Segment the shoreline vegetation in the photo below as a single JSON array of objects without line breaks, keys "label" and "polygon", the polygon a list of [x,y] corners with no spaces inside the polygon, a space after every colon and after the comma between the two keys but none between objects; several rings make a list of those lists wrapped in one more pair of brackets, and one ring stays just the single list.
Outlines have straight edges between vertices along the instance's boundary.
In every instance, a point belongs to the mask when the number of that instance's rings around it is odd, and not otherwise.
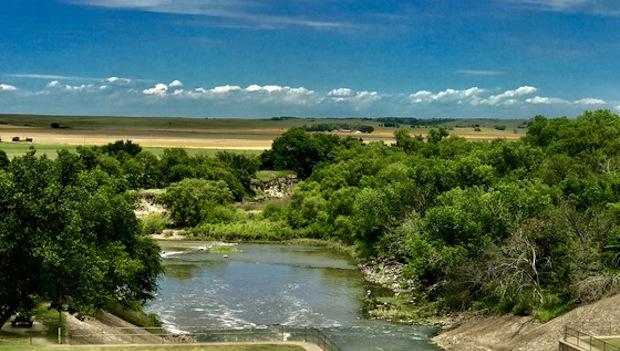
[{"label": "shoreline vegetation", "polygon": [[[161,269],[150,235],[179,239],[185,237],[197,240],[287,242],[293,240],[309,240],[352,253],[367,278],[393,290],[393,295],[378,288],[369,292],[368,316],[402,322],[439,321],[448,326],[466,324],[469,316],[518,316],[542,323],[554,320],[572,310],[596,302],[620,291],[620,116],[605,110],[587,112],[576,119],[536,117],[528,122],[526,133],[516,140],[471,141],[454,135],[440,123],[420,134],[411,134],[416,129],[392,127],[393,143],[367,142],[353,135],[308,132],[303,128],[292,128],[276,136],[270,148],[257,155],[222,151],[210,156],[189,153],[183,149],[166,149],[157,156],[131,141],[120,141],[100,146],[80,146],[73,152],[61,150],[55,160],[37,156],[34,150],[12,159],[0,152],[0,191],[29,211],[7,213],[0,234],[8,237],[17,232],[34,257],[41,250],[53,250],[45,257],[57,257],[61,248],[43,244],[55,237],[51,230],[42,242],[26,242],[27,233],[36,229],[14,225],[28,222],[23,213],[46,213],[51,202],[61,211],[57,217],[42,216],[43,225],[68,232],[93,255],[109,255],[110,250],[129,262],[98,260],[113,283],[102,300],[115,302],[119,285],[133,293],[124,305],[141,305],[152,296],[155,280]],[[68,279],[59,292],[47,286],[30,288],[42,296],[56,297],[59,308],[88,312],[97,307],[91,290],[75,297],[76,281]],[[0,310],[14,312],[31,304],[28,294]],[[141,267],[147,270],[149,279],[134,287],[132,279]],[[16,261],[24,248],[13,246],[1,252]],[[91,239],[89,229],[104,239],[121,229],[119,236],[104,242]],[[19,272],[8,269],[0,279],[19,279]],[[93,190],[105,206],[92,210],[101,204],[85,194]],[[67,266],[64,278],[80,274]],[[109,263],[124,267],[124,271],[108,270]],[[76,224],[69,219],[84,217],[85,223]]]}]

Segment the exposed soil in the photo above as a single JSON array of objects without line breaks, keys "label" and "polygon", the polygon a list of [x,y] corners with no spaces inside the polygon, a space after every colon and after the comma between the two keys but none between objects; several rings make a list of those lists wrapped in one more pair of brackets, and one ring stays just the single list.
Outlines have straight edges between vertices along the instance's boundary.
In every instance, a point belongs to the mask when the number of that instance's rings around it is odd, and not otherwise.
[{"label": "exposed soil", "polygon": [[472,351],[486,350],[545,351],[557,350],[559,341],[564,334],[564,329],[567,325],[584,332],[600,336],[618,334],[620,327],[620,295],[615,295],[588,305],[581,306],[544,324],[532,317],[506,316],[465,317],[433,339],[435,342],[447,350]]}]

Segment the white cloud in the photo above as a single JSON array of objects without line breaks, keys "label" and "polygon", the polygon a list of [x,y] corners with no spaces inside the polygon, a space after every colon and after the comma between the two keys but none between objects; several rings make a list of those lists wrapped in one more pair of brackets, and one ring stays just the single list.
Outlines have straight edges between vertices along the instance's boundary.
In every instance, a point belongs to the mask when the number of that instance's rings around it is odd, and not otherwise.
[{"label": "white cloud", "polygon": [[0,92],[7,91],[15,91],[19,90],[15,86],[7,84],[0,84]]},{"label": "white cloud", "polygon": [[578,13],[587,13],[602,16],[620,16],[620,3],[616,0],[498,0],[520,8],[555,12]]},{"label": "white cloud", "polygon": [[55,80],[50,82],[45,86],[48,88],[61,88],[63,85],[57,80]]},{"label": "white cloud", "polygon": [[306,27],[319,30],[334,29],[354,29],[360,26],[353,23],[329,20],[309,18],[304,14],[298,16],[277,14],[269,10],[269,6],[262,1],[230,0],[226,1],[218,0],[69,0],[74,3],[100,7],[138,10],[142,11],[211,17],[225,21],[229,23],[212,23],[223,27],[240,26],[244,27],[252,26],[257,29],[272,29],[290,26]]},{"label": "white cloud", "polygon": [[55,80],[50,82],[46,86],[47,92],[39,92],[42,93],[49,93],[49,91],[62,91],[78,93],[79,92],[94,92],[101,88],[92,84],[88,84],[74,85],[62,84],[59,80]]},{"label": "white cloud", "polygon": [[526,99],[526,102],[531,104],[538,105],[544,105],[563,104],[570,104],[571,102],[564,99],[558,98],[548,97],[534,96],[536,97]]},{"label": "white cloud", "polygon": [[538,89],[534,87],[530,86],[522,86],[518,88],[513,90],[507,90],[500,94],[492,95],[486,99],[483,99],[480,103],[494,106],[499,105],[514,105],[518,101],[514,98],[532,94],[538,91]]},{"label": "white cloud", "polygon": [[146,89],[143,90],[143,94],[147,95],[158,96],[163,97],[164,95],[165,97],[168,90],[168,86],[166,84],[162,83],[158,83],[153,87]]},{"label": "white cloud", "polygon": [[117,77],[113,76],[114,77],[109,77],[104,79],[103,81],[106,83],[114,85],[128,85],[132,83],[132,80],[128,78]]},{"label": "white cloud", "polygon": [[183,83],[181,81],[177,80],[173,80],[168,86],[168,88],[175,89],[179,89],[183,87]]},{"label": "white cloud", "polygon": [[381,101],[382,97],[378,92],[374,91],[360,91],[355,93],[354,97],[351,100],[355,108],[359,110],[366,108],[376,102]]},{"label": "white cloud", "polygon": [[329,91],[328,96],[339,97],[348,97],[352,95],[352,90],[348,88],[339,88]]},{"label": "white cloud", "polygon": [[426,90],[421,90],[410,95],[409,98],[411,102],[416,103],[448,102],[465,103],[469,103],[476,106],[480,101],[480,95],[485,92],[485,90],[477,87],[470,88],[461,90],[457,89],[448,89],[436,93]]},{"label": "white cloud", "polygon": [[50,74],[28,73],[16,73],[14,74],[4,74],[3,76],[7,77],[16,78],[34,79],[53,80],[98,80],[100,79],[88,77],[71,76],[57,75]]},{"label": "white cloud", "polygon": [[182,88],[183,84],[180,80],[174,80],[168,84],[162,83],[158,83],[152,87],[145,89],[142,91],[144,95],[148,95],[155,96],[164,97],[168,95],[179,96],[187,94]]},{"label": "white cloud", "polygon": [[[58,80],[52,80],[43,89],[31,91],[20,89],[8,84],[0,84],[0,92],[17,90],[16,94],[2,94],[1,99],[20,99],[41,97],[40,103],[46,103],[43,96],[48,96],[54,100],[70,99],[81,105],[95,104],[115,106],[160,107],[159,113],[203,107],[215,108],[209,111],[257,111],[291,111],[285,113],[325,115],[335,112],[346,114],[357,111],[362,114],[420,113],[448,115],[458,112],[465,115],[490,116],[504,116],[509,113],[515,115],[549,113],[574,115],[583,109],[598,105],[613,109],[620,101],[607,102],[594,96],[572,101],[558,97],[534,96],[538,89],[528,85],[508,90],[489,90],[478,87],[463,89],[447,89],[440,91],[420,90],[409,95],[397,93],[387,94],[370,90],[358,91],[344,87],[315,91],[305,87],[294,87],[273,84],[267,85],[252,84],[245,87],[230,84],[210,87],[184,87],[183,83],[177,80],[167,83],[159,83],[148,86],[140,80],[130,80],[132,84],[124,85],[124,78],[109,77],[96,84],[70,85]],[[157,104],[147,103],[147,96],[156,97]]]},{"label": "white cloud", "polygon": [[283,86],[273,85],[268,85],[262,86],[254,84],[253,85],[249,85],[245,90],[249,92],[262,92],[271,93],[278,92],[283,90]]},{"label": "white cloud", "polygon": [[596,98],[585,98],[578,100],[574,101],[575,104],[584,105],[600,105],[608,103],[604,100]]},{"label": "white cloud", "polygon": [[[242,89],[241,87],[234,85],[225,85],[223,86],[218,86],[208,90],[210,92],[216,94],[227,94],[229,93],[241,91]],[[206,94],[207,91],[202,88]]]}]

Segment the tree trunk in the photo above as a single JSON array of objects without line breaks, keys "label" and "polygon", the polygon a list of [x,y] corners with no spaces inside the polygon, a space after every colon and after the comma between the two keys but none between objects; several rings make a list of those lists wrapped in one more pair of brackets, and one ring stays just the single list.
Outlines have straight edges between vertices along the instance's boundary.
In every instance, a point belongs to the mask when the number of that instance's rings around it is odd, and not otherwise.
[{"label": "tree trunk", "polygon": [[14,313],[15,309],[11,307],[7,306],[0,306],[0,329],[7,322]]}]

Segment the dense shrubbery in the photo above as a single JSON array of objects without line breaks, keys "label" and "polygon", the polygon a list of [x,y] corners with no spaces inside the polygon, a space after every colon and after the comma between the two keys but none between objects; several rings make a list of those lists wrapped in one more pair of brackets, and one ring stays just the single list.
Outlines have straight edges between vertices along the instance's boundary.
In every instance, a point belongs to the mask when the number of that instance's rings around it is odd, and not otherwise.
[{"label": "dense shrubbery", "polygon": [[[304,151],[310,136],[294,130],[275,142],[269,158],[288,157],[286,165],[298,166],[300,155],[307,155],[302,168],[309,176],[295,188],[289,208],[282,214],[291,228],[305,236],[320,238],[336,238],[357,246],[361,257],[383,256],[406,264],[406,274],[415,281],[414,291],[438,309],[450,311],[474,308],[500,312],[537,313],[547,318],[576,304],[592,301],[617,288],[620,246],[620,117],[608,111],[588,112],[575,120],[537,117],[531,121],[527,135],[519,141],[468,142],[461,138],[449,137],[446,130],[433,130],[427,138],[410,136],[406,130],[396,131],[396,145],[351,143],[322,154]],[[285,150],[296,150],[288,155]]]},{"label": "dense shrubbery", "polygon": [[100,147],[78,147],[76,154],[61,150],[58,157],[61,163],[65,163],[71,167],[64,170],[69,175],[83,170],[100,169],[112,176],[122,180],[125,187],[132,189],[164,188],[171,184],[190,178],[218,181],[224,181],[236,200],[241,200],[245,196],[252,194],[250,183],[259,167],[260,163],[259,158],[226,152],[220,152],[213,158],[205,156],[190,156],[184,149],[165,149],[161,158],[143,149],[138,145],[127,142],[119,141],[115,143]]}]

